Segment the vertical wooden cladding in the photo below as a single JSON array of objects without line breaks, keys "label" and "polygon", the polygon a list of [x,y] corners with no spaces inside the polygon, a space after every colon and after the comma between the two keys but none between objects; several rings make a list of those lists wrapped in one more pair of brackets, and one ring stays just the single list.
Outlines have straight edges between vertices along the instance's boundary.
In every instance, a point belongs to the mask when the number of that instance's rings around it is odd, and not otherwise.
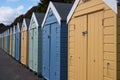
[{"label": "vertical wooden cladding", "polygon": [[10,36],[10,55],[12,55],[12,33]]},{"label": "vertical wooden cladding", "polygon": [[12,28],[10,28],[10,55],[12,55]]},{"label": "vertical wooden cladding", "polygon": [[4,49],[6,52],[6,36],[5,34],[3,40],[4,38]]},{"label": "vertical wooden cladding", "polygon": [[[92,0],[85,3],[80,2],[77,7],[70,21],[69,21],[68,48],[68,80],[119,80],[120,78],[119,76],[117,78],[117,74],[118,76],[120,72],[120,62],[119,47],[119,41],[118,43],[117,45],[116,43],[117,39],[119,40],[119,28],[118,31],[118,38],[117,38],[116,37],[116,32],[117,27],[116,23],[117,17],[116,13],[110,8],[101,0]],[[82,35],[83,31],[84,32],[87,31],[87,35]],[[118,49],[118,52],[115,50]],[[119,18],[118,22],[120,20]],[[118,58],[116,56],[117,54]]]},{"label": "vertical wooden cladding", "polygon": [[13,28],[12,39],[12,57],[16,58],[15,57],[15,29],[16,25],[11,28]]},{"label": "vertical wooden cladding", "polygon": [[118,16],[117,23],[117,27],[118,25],[117,32],[117,63],[118,61],[117,66],[117,72],[118,70],[117,75],[117,79],[120,80],[120,7],[118,7],[118,14],[117,18]]},{"label": "vertical wooden cladding", "polygon": [[[27,23],[25,22],[25,18],[23,22],[23,24],[21,29],[21,63],[25,65],[28,66],[28,47],[29,45],[28,45],[28,30],[26,28],[28,28]],[[26,25],[25,25],[26,24]]]},{"label": "vertical wooden cladding", "polygon": [[[87,67],[86,62],[86,57],[87,49],[86,51],[87,45],[86,47],[87,42],[86,44],[87,40],[87,36],[85,34],[83,37],[83,30],[84,32],[87,31],[87,23],[86,25],[87,21],[87,16],[85,15],[86,16],[82,16],[79,18],[74,19],[75,21],[75,23],[71,25],[68,26],[70,26],[69,29],[69,39],[70,37],[69,41],[69,45],[68,43],[69,47],[67,48],[69,48],[69,52],[68,56],[69,54],[69,60],[70,62],[69,67],[70,65],[69,70],[71,75],[69,75],[73,77],[71,78],[72,77],[68,77],[68,80],[86,80],[86,65]],[[84,23],[79,23],[82,22]],[[82,45],[77,45],[80,44]]]},{"label": "vertical wooden cladding", "polygon": [[29,44],[28,59],[28,65],[30,69],[38,73],[39,74],[41,74],[41,71],[42,67],[41,69],[42,65],[42,58],[41,53],[42,55],[41,50],[41,24],[43,20],[44,17],[44,13],[35,13],[33,12],[30,22],[29,29],[29,34],[28,32],[29,36]]},{"label": "vertical wooden cladding", "polygon": [[42,73],[43,77],[48,80],[68,80],[67,77],[67,67],[68,69],[67,65],[68,59],[67,61],[68,53],[67,55],[68,51],[68,25],[66,23],[66,19],[70,9],[71,9],[71,4],[59,3],[54,2],[50,2],[47,12],[45,16],[44,21],[42,27],[42,55],[43,59],[42,62],[43,60]]}]

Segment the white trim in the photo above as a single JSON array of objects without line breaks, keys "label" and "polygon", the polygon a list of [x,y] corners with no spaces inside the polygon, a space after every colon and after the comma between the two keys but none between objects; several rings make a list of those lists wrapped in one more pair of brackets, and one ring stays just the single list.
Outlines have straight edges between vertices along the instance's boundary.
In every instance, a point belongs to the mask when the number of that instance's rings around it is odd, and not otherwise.
[{"label": "white trim", "polygon": [[67,17],[67,23],[68,23],[75,10],[78,5],[80,0],[75,0],[75,1],[72,8],[71,8],[70,12]]},{"label": "white trim", "polygon": [[[117,14],[118,13],[117,8],[117,0],[104,0],[102,1],[106,3],[104,4],[106,4]],[[67,17],[67,23],[68,23],[72,16],[75,10],[78,5],[80,0],[75,0],[75,1],[72,8],[71,8],[70,12]]]},{"label": "white trim", "polygon": [[50,1],[47,11],[43,20],[42,25],[42,29],[44,25],[48,14],[50,9],[51,9],[54,14],[55,15],[57,19],[59,24],[61,23],[61,18],[57,10],[52,2]]},{"label": "white trim", "polygon": [[17,23],[16,29],[16,33],[19,33],[20,31],[20,23]]},{"label": "white trim", "polygon": [[117,6],[117,0],[103,0],[116,14],[118,13]]},{"label": "white trim", "polygon": [[33,11],[32,16],[30,20],[29,31],[31,28],[33,19],[35,22],[36,28],[40,27],[39,26],[39,25],[34,12]]},{"label": "white trim", "polygon": [[13,34],[17,33],[15,32],[15,28],[16,26],[14,24],[13,29]]},{"label": "white trim", "polygon": [[36,14],[33,12],[33,17],[36,24],[36,28],[40,27],[39,26],[39,24],[36,17],[38,17],[34,15]]},{"label": "white trim", "polygon": [[[23,21],[21,31],[21,32],[24,31],[28,30],[27,29],[26,19],[24,17]],[[25,28],[25,30],[22,30],[23,28],[24,26]]]}]

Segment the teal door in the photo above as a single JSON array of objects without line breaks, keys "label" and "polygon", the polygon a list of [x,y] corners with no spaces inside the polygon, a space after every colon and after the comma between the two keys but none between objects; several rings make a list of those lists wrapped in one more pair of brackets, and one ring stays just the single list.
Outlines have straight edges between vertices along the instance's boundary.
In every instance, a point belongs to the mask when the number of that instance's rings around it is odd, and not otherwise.
[{"label": "teal door", "polygon": [[38,29],[35,28],[34,30],[34,34],[32,35],[34,35],[33,46],[33,54],[32,52],[33,56],[33,70],[36,72],[38,72]]},{"label": "teal door", "polygon": [[28,65],[30,69],[33,69],[32,64],[33,66],[32,56],[33,56],[32,52],[33,54],[33,36],[34,30],[33,29],[29,31],[29,55],[28,53],[29,57],[28,60]]},{"label": "teal door", "polygon": [[15,59],[15,34],[13,34],[13,38],[12,42],[13,40],[12,44],[13,42],[12,49],[12,55]]}]

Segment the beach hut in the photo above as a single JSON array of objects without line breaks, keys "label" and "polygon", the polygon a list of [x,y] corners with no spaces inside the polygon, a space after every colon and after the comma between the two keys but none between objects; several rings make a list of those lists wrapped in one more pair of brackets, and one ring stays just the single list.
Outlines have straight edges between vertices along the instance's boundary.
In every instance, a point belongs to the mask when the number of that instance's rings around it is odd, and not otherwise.
[{"label": "beach hut", "polygon": [[29,52],[28,56],[29,54],[28,63],[29,68],[35,72],[37,72],[40,76],[42,63],[41,60],[42,58],[41,53],[42,55],[41,50],[41,25],[44,17],[44,13],[37,13],[33,12],[30,23],[29,28]]},{"label": "beach hut", "polygon": [[4,42],[4,48],[3,48],[6,53],[6,31],[3,32],[4,36],[3,38]]},{"label": "beach hut", "polygon": [[6,52],[9,53],[10,40],[10,32],[8,27],[7,31],[6,40]]},{"label": "beach hut", "polygon": [[67,16],[72,6],[71,4],[62,3],[50,2],[48,7],[47,12],[43,21],[42,26],[42,76],[47,80],[67,80],[67,55],[68,51],[67,49],[68,33],[68,25],[66,24],[67,18]]},{"label": "beach hut", "polygon": [[13,35],[12,37],[13,31],[12,27],[10,27],[10,52],[9,53],[12,57],[12,43]]},{"label": "beach hut", "polygon": [[1,48],[2,50],[4,46],[3,42],[4,43],[3,37],[3,33],[1,33]]},{"label": "beach hut", "polygon": [[118,4],[117,0],[75,0],[75,2],[67,18],[67,21],[69,25],[68,29],[68,80],[119,80],[120,78],[120,48],[120,39],[120,22],[120,7]]},{"label": "beach hut", "polygon": [[30,21],[30,19],[24,18],[23,21],[21,31],[21,63],[27,66],[28,66],[28,49],[29,51],[28,47],[29,49],[29,43],[28,45],[29,41],[28,39],[29,39],[28,35],[29,37],[28,32]]},{"label": "beach hut", "polygon": [[2,33],[2,49],[4,49],[4,33]]},{"label": "beach hut", "polygon": [[18,22],[15,28],[15,59],[20,62],[21,52],[21,31],[22,23],[19,22],[19,24]]},{"label": "beach hut", "polygon": [[15,58],[15,29],[16,25],[15,25],[11,28],[13,28],[12,39],[12,57]]}]

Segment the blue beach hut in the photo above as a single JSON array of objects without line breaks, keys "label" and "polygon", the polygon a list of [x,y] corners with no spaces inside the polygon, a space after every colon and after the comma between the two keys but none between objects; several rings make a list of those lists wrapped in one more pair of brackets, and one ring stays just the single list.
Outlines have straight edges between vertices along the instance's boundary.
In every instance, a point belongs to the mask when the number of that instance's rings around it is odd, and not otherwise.
[{"label": "blue beach hut", "polygon": [[71,4],[62,3],[50,2],[48,7],[47,12],[43,21],[42,26],[42,75],[45,79],[46,80],[67,80],[67,58],[68,52],[67,47],[68,35],[68,26],[66,22],[67,16],[72,6]]}]

